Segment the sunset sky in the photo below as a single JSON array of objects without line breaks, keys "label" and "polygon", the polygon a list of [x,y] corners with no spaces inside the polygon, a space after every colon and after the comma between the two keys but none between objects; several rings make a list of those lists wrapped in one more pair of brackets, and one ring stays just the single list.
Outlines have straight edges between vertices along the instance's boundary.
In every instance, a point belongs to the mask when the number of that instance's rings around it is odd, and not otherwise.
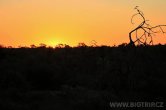
[{"label": "sunset sky", "polygon": [[[129,31],[137,25],[132,25],[130,21],[131,17],[135,12],[134,7],[138,5],[152,25],[162,24],[166,24],[166,0],[0,0],[0,44],[7,46],[11,45],[15,47],[18,46],[28,46],[32,44],[39,45],[37,44],[44,43],[52,46],[61,43],[68,44],[72,46],[76,46],[79,42],[83,42],[90,46],[92,40],[96,41],[98,45],[117,45],[125,42],[127,43],[129,42],[128,35]],[[155,43],[166,43],[166,35],[160,35],[160,34],[154,37]]]}]

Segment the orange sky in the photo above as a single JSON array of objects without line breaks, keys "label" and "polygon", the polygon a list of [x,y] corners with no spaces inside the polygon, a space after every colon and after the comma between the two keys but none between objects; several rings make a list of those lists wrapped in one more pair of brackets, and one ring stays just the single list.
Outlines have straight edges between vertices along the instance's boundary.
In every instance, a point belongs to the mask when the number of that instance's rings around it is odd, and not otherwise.
[{"label": "orange sky", "polygon": [[[124,42],[129,42],[128,37],[128,32],[136,26],[130,23],[130,17],[136,12],[132,9],[137,5],[141,6],[139,7],[143,10],[145,15],[147,19],[149,19],[151,24],[155,25],[160,24],[166,24],[166,0],[158,0],[154,1],[150,0],[92,0],[0,0],[0,43],[6,46],[10,45],[15,47],[20,45],[23,46],[28,46],[32,44],[39,45],[37,44],[44,43],[52,46],[60,43],[64,43],[73,46],[77,45],[79,42],[83,42],[89,45],[92,40],[96,41],[98,45],[116,45],[120,44]],[[154,37],[155,43],[166,43],[166,35],[159,35]]]}]

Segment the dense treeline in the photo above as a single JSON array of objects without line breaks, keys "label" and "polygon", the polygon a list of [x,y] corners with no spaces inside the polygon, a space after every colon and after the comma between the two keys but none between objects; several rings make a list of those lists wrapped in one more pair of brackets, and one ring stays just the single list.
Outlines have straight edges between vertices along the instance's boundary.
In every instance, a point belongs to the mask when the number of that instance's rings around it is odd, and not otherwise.
[{"label": "dense treeline", "polygon": [[63,107],[64,103],[68,109],[73,108],[81,110],[86,109],[90,110],[91,109],[101,110],[102,108],[109,109],[109,101],[118,101],[123,100],[127,101],[136,100],[145,101],[149,100],[160,101],[164,100],[164,97],[166,85],[165,81],[166,79],[166,45],[148,46],[129,47],[129,46],[122,45],[117,47],[106,47],[108,46],[94,47],[82,46],[71,48],[72,47],[58,48],[47,48],[43,47],[37,48],[0,48],[0,88],[1,92],[0,99],[0,107],[7,109],[18,109],[16,110],[30,109],[51,110],[52,108],[67,109]]}]

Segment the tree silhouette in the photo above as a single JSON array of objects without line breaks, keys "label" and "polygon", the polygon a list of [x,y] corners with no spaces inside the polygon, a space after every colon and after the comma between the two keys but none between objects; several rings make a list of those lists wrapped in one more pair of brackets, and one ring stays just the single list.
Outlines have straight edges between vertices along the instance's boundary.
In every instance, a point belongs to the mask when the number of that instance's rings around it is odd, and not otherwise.
[{"label": "tree silhouette", "polygon": [[[135,9],[137,12],[137,13],[133,15],[131,19],[131,23],[134,24],[133,22],[133,18],[136,16],[140,16],[142,19],[142,21],[136,28],[129,32],[129,38],[130,42],[129,44],[133,46],[137,45],[135,44],[142,45],[153,45],[153,36],[157,33],[162,32],[163,34],[166,33],[165,31],[164,33],[163,27],[166,26],[166,25],[160,25],[152,26],[148,23],[149,19],[148,21],[144,16],[144,14],[138,7],[137,5],[135,8]],[[139,35],[138,32],[139,31],[143,31],[143,34]],[[136,40],[134,41],[133,39],[134,35],[131,34],[135,33],[135,36]],[[157,27],[160,31],[156,31]],[[149,39],[151,40],[148,40]]]},{"label": "tree silhouette", "polygon": [[91,41],[91,46],[93,47],[97,47],[97,42],[94,40]]},{"label": "tree silhouette", "polygon": [[29,46],[32,48],[36,48],[36,45],[33,44]]},{"label": "tree silhouette", "polygon": [[39,45],[40,48],[46,48],[48,46],[46,45],[47,44],[41,43]]},{"label": "tree silhouette", "polygon": [[78,47],[87,47],[87,45],[85,43],[81,42],[79,44],[78,42]]}]

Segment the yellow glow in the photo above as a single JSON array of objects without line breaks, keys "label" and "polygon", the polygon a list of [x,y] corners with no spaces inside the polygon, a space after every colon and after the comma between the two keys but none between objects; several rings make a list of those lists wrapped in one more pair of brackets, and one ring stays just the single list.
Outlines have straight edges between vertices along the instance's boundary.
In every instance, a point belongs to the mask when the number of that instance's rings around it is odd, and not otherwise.
[{"label": "yellow glow", "polygon": [[46,45],[54,47],[59,44],[63,44],[63,40],[53,39],[49,39],[51,40],[46,41]]},{"label": "yellow glow", "polygon": [[[85,44],[89,44],[92,40],[96,41],[98,45],[109,45],[120,44],[125,42],[129,42],[128,34],[135,26],[130,23],[131,16],[136,12],[132,9],[137,5],[139,5],[141,10],[143,11],[146,17],[153,25],[162,24],[166,24],[166,17],[165,13],[166,7],[165,8],[166,2],[165,0],[159,0],[155,1],[149,0],[144,1],[138,0],[131,1],[121,0],[0,0],[0,44],[6,45],[10,45],[15,46],[24,45],[28,46],[32,44],[39,45],[37,44],[44,43],[53,46],[60,43],[67,44],[74,46],[80,42],[84,42]],[[166,43],[165,37],[155,37],[155,43]]]}]

